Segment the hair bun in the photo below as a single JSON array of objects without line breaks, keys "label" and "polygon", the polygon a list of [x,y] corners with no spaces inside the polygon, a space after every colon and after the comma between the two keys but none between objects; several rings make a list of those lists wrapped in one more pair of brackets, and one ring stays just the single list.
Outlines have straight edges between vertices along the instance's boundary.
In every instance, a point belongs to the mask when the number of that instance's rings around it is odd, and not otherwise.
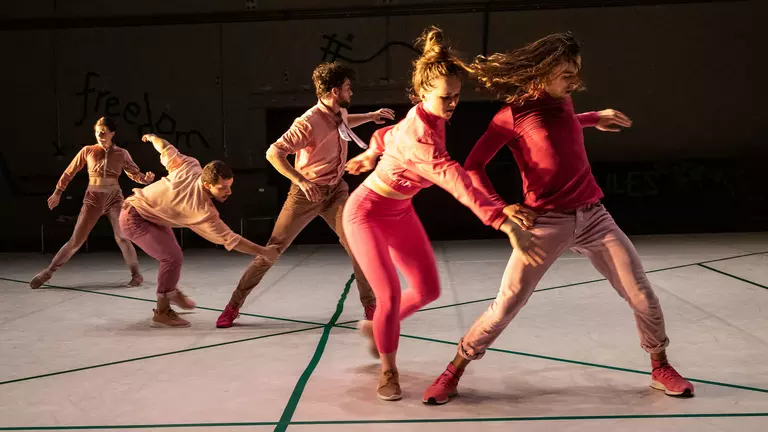
[{"label": "hair bun", "polygon": [[423,57],[428,60],[432,60],[448,56],[448,50],[443,44],[444,39],[442,30],[434,26],[426,28],[418,40],[424,43],[423,52]]}]

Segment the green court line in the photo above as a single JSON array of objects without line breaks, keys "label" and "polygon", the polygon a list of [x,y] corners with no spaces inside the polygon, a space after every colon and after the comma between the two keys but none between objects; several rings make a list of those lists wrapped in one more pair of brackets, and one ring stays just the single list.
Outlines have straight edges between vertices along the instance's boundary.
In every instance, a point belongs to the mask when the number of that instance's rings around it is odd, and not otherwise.
[{"label": "green court line", "polygon": [[342,327],[347,325],[356,323],[360,320],[353,320],[351,321],[350,321],[339,323],[336,324],[336,327],[346,328],[350,328],[348,327]]},{"label": "green court line", "polygon": [[[454,307],[477,303],[490,301],[495,299],[496,297],[492,297],[468,301],[452,304],[421,309],[417,312],[422,312]],[[586,281],[574,283],[552,287],[534,290],[534,293],[539,292],[563,288],[575,286],[583,285],[596,282],[604,281],[607,279],[596,279],[594,280]]]},{"label": "green court line", "polygon": [[[461,423],[555,421],[646,419],[664,419],[681,418],[685,419],[708,418],[743,418],[768,417],[768,412],[753,412],[749,413],[694,413],[672,414],[648,414],[561,416],[524,417],[448,418],[418,419],[367,420],[292,421],[288,425],[356,425],[379,424],[409,424],[432,423]],[[60,426],[16,427],[0,427],[0,431],[35,431],[58,430],[87,430],[110,429],[138,429],[161,428],[244,427],[279,425],[275,422],[233,422],[229,423],[152,424],[144,425],[110,425],[88,426]]]},{"label": "green court line", "polygon": [[[768,251],[764,252],[760,252],[744,254],[730,257],[682,265],[651,270],[644,272],[647,274],[695,266],[702,266],[717,271],[706,266],[704,264],[724,261],[768,253]],[[422,312],[460,306],[494,300],[496,297],[492,297],[446,305],[420,309],[418,312]],[[547,291],[599,282],[606,281],[606,278],[601,278],[587,281],[579,282],[534,290],[534,293]],[[768,288],[758,284],[757,285],[767,289]],[[749,281],[743,280],[746,282],[755,284]],[[732,275],[727,275],[733,277],[738,278]]]},{"label": "green court line", "polygon": [[708,266],[703,264],[699,264],[699,266],[717,273],[730,277],[749,284],[765,289],[768,289],[768,286],[763,285],[743,278],[734,275]]},{"label": "green court line", "polygon": [[[494,348],[488,348],[488,351],[498,352],[546,360],[600,368],[623,372],[633,373],[637,374],[650,375],[650,372],[599,364],[593,363],[535,354],[517,351]],[[739,389],[764,393],[768,393],[768,389],[759,388],[706,380],[693,378],[686,378],[690,381],[724,387]],[[400,334],[401,337],[406,338],[456,346],[458,342],[454,342],[430,338],[404,334]],[[356,328],[343,325],[336,325],[336,327],[356,331]]]},{"label": "green court line", "polygon": [[354,273],[347,282],[338,302],[335,312],[329,321],[324,327],[323,333],[319,341],[313,356],[310,361],[307,367],[300,377],[294,389],[275,429],[275,432],[284,432],[287,428],[291,421],[307,383],[319,362],[324,352],[331,331],[334,327],[343,310],[344,305],[354,278]]},{"label": "green court line", "polygon": [[[745,254],[682,265],[647,271],[645,273],[652,273],[718,262],[758,255],[766,254],[768,251]],[[156,300],[90,290],[52,285],[45,284],[43,287],[53,288],[108,296],[154,303]],[[266,319],[283,321],[314,325],[324,325],[322,323],[269,316],[257,314],[240,313],[240,315]],[[447,305],[421,309],[419,312],[441,309],[494,300],[495,296],[481,299]],[[588,284],[607,280],[604,278],[539,289],[533,292],[540,292]],[[0,277],[1,280],[20,283],[28,285],[28,281]],[[198,309],[217,312],[222,312],[222,309],[203,307],[197,307]],[[341,324],[348,324],[357,321],[349,321]]]},{"label": "green court line", "polygon": [[768,417],[768,413],[707,413],[697,414],[693,413],[691,414],[636,414],[620,415],[564,416],[524,417],[469,418],[452,418],[418,419],[372,420],[315,421],[304,421],[290,423],[293,425],[317,425],[394,424],[435,423],[464,423],[487,422],[511,422],[544,421],[587,420],[608,420],[631,419],[658,419],[681,418],[717,418],[750,417]]},{"label": "green court line", "polygon": [[[494,348],[488,348],[487,351],[491,351],[522,356],[565,363],[587,366],[611,370],[646,375],[650,375],[650,372],[631,369],[574,360],[510,350]],[[719,386],[764,393],[768,393],[768,389],[759,388],[739,385],[699,379],[687,377],[689,381]],[[400,336],[406,338],[451,345],[457,345],[458,342],[454,342],[424,337],[401,334]],[[346,327],[342,327],[348,329],[355,330],[354,328]]]},{"label": "green court line", "polygon": [[0,427],[0,431],[45,431],[68,430],[90,430],[113,429],[139,429],[162,428],[222,427],[242,427],[265,426],[272,426],[277,425],[277,422],[239,422],[237,423],[209,423],[187,424],[162,424],[130,425],[103,425],[87,426],[83,425],[77,426],[41,426],[19,427]]},{"label": "green court line", "polygon": [[313,330],[323,328],[323,326],[316,326],[303,329],[294,330],[258,336],[231,341],[168,352],[150,355],[134,358],[111,362],[83,367],[33,376],[0,382],[0,385],[15,383],[25,381],[60,375],[87,370],[137,361],[188,352],[211,348],[240,343],[277,336]]},{"label": "green court line", "polygon": [[[157,300],[104,292],[71,287],[58,286],[45,284],[42,289],[59,289],[101,295],[145,302],[155,303]],[[297,323],[320,326],[324,325],[323,323],[285,318],[269,316],[257,314],[253,314],[241,312],[240,315],[280,321]],[[28,286],[29,282],[25,281],[0,277],[0,280],[25,284]],[[218,312],[223,312],[222,309],[211,308],[207,307],[197,306],[196,309]]]},{"label": "green court line", "polygon": [[759,255],[768,254],[768,251],[763,251],[761,252],[756,252],[744,254],[726,258],[716,259],[705,261],[696,264],[704,264],[724,261],[741,258],[746,257]]}]

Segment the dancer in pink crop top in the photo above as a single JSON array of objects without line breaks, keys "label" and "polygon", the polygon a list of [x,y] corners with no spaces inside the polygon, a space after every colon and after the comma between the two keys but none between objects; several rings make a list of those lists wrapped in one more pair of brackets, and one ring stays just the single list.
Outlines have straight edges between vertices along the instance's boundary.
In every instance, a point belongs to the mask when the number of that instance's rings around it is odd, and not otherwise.
[{"label": "dancer in pink crop top", "polygon": [[[372,352],[380,356],[382,367],[377,393],[379,398],[385,400],[400,400],[401,393],[395,360],[401,321],[438,297],[440,291],[438,274],[431,244],[413,207],[411,197],[421,189],[436,184],[450,193],[475,213],[484,223],[507,233],[514,244],[523,243],[528,235],[506,216],[504,204],[494,201],[481,190],[474,187],[470,178],[460,165],[448,156],[445,145],[445,123],[452,115],[458,102],[464,66],[442,43],[442,32],[436,28],[427,29],[422,37],[425,42],[423,54],[416,62],[413,74],[413,100],[417,103],[403,120],[393,127],[382,129],[375,134],[370,149],[347,164],[347,170],[356,173],[371,170],[380,154],[382,158],[376,169],[350,197],[344,210],[343,221],[350,248],[374,291],[378,302],[373,321],[360,321],[361,332],[373,340]],[[403,275],[411,288],[402,294],[396,267]]]},{"label": "dancer in pink crop top", "polygon": [[94,131],[98,144],[82,147],[60,178],[55,191],[48,200],[49,209],[53,209],[57,206],[64,191],[74,176],[87,165],[89,180],[89,184],[84,197],[82,207],[71,238],[57,253],[48,267],[34,277],[30,283],[31,288],[36,289],[52,278],[53,273],[67,262],[85,242],[99,218],[107,216],[112,226],[116,241],[121,250],[123,257],[131,272],[131,279],[127,286],[140,286],[144,279],[140,273],[136,251],[130,241],[123,234],[118,223],[118,219],[123,200],[123,195],[117,179],[123,171],[134,181],[141,184],[150,184],[154,179],[154,174],[150,172],[143,174],[132,159],[128,151],[115,145],[112,140],[116,131],[116,126],[113,120],[107,117],[101,117],[94,126]]}]

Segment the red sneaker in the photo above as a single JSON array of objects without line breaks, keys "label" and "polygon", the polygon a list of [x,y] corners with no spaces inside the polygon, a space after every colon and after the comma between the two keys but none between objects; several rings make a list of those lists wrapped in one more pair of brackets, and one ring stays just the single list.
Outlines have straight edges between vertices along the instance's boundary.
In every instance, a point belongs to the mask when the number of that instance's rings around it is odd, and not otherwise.
[{"label": "red sneaker", "polygon": [[239,308],[235,308],[230,305],[232,304],[227,304],[226,308],[222,313],[217,320],[216,324],[217,328],[227,328],[232,327],[234,320],[239,317]]},{"label": "red sneaker", "polygon": [[672,366],[665,362],[664,363],[652,360],[652,368],[653,366],[651,387],[658,390],[664,391],[666,395],[684,397],[690,397],[694,396],[694,387],[692,383],[682,377]]},{"label": "red sneaker", "polygon": [[423,396],[423,403],[433,405],[441,405],[447,403],[453,397],[458,395],[457,385],[464,371],[457,368],[450,362],[446,369],[426,390]]}]

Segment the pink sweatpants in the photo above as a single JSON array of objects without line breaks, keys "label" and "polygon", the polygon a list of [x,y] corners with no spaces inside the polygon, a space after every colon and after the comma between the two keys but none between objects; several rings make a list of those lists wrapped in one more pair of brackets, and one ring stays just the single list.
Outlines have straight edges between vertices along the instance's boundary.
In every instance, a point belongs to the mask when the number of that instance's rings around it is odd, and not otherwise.
[{"label": "pink sweatpants", "polygon": [[587,257],[593,265],[608,281],[633,310],[642,348],[651,353],[657,353],[665,349],[669,342],[665,332],[665,326],[661,306],[644,272],[640,258],[631,242],[614,221],[607,210],[600,204],[569,213],[550,212],[539,216],[531,230],[537,243],[547,254],[543,264],[535,267],[525,264],[519,252],[514,250],[505,270],[497,297],[486,312],[478,318],[459,344],[459,354],[469,360],[479,359],[526,303],[545,272],[564,251],[569,248]]},{"label": "pink sweatpants", "polygon": [[143,218],[133,206],[125,203],[119,215],[119,224],[126,237],[143,250],[150,256],[159,261],[159,265],[157,281],[157,298],[170,298],[178,294],[177,285],[180,277],[183,260],[183,253],[170,227],[157,225]]},{"label": "pink sweatpants", "polygon": [[[380,354],[389,354],[397,351],[400,329],[400,321],[436,299],[440,294],[439,278],[432,248],[425,231],[412,206],[412,200],[400,200],[384,197],[361,184],[351,195],[345,206],[343,214],[343,225],[349,246],[353,254],[375,294],[377,302],[373,323],[374,338]],[[408,290],[402,293],[396,267],[400,270],[409,286]]]},{"label": "pink sweatpants", "polygon": [[116,243],[120,248],[126,263],[129,267],[133,276],[140,274],[136,250],[120,229],[118,219],[123,200],[123,196],[119,185],[101,186],[90,185],[86,191],[81,209],[72,235],[69,241],[62,246],[47,269],[51,274],[68,262],[84,243],[100,217],[106,215],[112,226]]}]

